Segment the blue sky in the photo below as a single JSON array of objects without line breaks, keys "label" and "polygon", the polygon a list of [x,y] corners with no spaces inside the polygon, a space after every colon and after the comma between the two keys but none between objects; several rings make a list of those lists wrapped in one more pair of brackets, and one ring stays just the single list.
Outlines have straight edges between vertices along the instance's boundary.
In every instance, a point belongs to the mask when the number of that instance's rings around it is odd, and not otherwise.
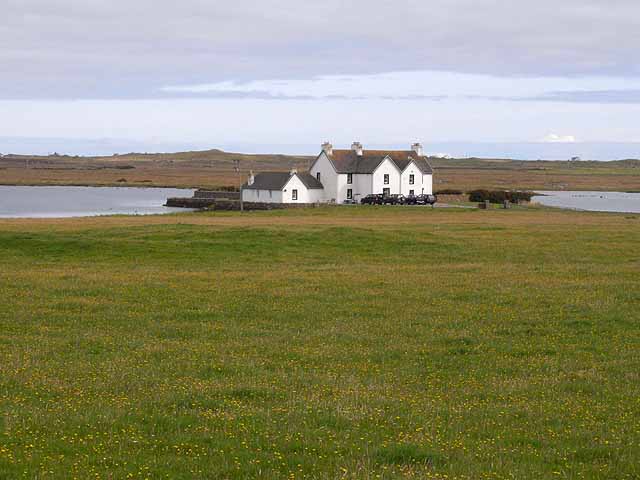
[{"label": "blue sky", "polygon": [[601,159],[640,157],[640,68],[638,61],[640,4],[630,0],[568,0],[562,1],[441,0],[351,1],[238,0],[233,2],[142,0],[136,2],[88,0],[0,0],[3,16],[0,33],[0,152],[39,153],[56,150],[75,154],[210,148],[314,154],[322,140],[345,145],[356,139],[375,147],[396,147],[421,139],[429,153],[550,158],[578,155]]}]

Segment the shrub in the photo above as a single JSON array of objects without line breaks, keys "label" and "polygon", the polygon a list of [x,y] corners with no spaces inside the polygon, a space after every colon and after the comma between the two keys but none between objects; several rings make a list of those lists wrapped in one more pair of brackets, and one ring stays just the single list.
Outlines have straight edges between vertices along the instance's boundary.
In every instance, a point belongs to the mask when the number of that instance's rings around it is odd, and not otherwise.
[{"label": "shrub", "polygon": [[481,203],[487,201],[499,204],[507,200],[512,203],[518,203],[522,201],[530,201],[535,194],[533,192],[521,191],[493,191],[481,189],[469,192],[469,201]]},{"label": "shrub", "polygon": [[461,195],[465,192],[459,191],[461,190],[449,189],[442,189],[444,190],[439,190],[435,192],[435,195]]}]

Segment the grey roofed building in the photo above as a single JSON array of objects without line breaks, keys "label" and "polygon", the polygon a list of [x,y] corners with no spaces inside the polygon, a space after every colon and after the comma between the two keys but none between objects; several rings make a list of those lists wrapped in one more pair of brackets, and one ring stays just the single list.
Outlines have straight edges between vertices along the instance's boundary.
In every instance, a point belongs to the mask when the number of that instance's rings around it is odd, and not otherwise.
[{"label": "grey roofed building", "polygon": [[267,190],[282,190],[292,176],[296,175],[308,189],[322,189],[324,188],[321,182],[307,172],[302,173],[298,172],[264,172],[255,175],[252,184],[245,183],[243,186],[244,189]]},{"label": "grey roofed building", "polygon": [[338,174],[339,173],[370,174],[374,172],[378,166],[385,158],[389,157],[400,171],[404,171],[409,164],[413,161],[423,174],[433,174],[432,168],[425,156],[419,156],[413,151],[394,151],[364,150],[360,156],[352,150],[339,150],[333,149],[329,156]]}]

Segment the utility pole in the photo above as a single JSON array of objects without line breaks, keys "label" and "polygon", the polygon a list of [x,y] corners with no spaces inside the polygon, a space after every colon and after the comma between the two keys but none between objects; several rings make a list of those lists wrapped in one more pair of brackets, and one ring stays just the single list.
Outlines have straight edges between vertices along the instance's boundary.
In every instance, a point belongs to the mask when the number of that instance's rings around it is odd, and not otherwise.
[{"label": "utility pole", "polygon": [[240,211],[243,212],[243,187],[242,189],[243,184],[242,177],[240,169],[240,159],[234,159],[235,170],[238,175],[239,179],[240,204]]}]

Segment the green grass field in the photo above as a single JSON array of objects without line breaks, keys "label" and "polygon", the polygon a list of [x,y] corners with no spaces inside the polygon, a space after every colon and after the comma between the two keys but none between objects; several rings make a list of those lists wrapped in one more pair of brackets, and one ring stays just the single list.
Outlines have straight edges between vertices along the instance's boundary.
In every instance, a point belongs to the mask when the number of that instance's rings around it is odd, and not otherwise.
[{"label": "green grass field", "polygon": [[189,214],[165,217],[40,221],[0,221],[0,478],[172,478],[279,478],[618,479],[640,476],[640,217],[532,209],[477,211],[389,207],[222,214]]}]

